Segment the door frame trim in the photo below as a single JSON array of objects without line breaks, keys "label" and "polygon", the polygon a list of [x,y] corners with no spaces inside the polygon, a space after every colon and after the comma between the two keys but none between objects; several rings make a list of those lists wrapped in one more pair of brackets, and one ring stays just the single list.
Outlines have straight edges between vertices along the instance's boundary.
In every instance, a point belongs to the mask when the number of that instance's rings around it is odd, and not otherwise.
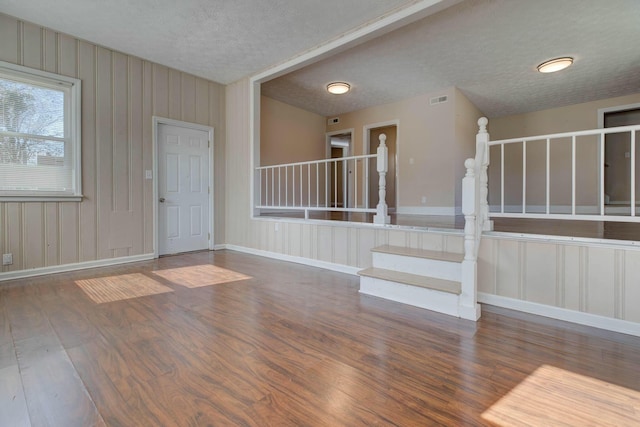
[{"label": "door frame trim", "polygon": [[158,217],[158,136],[158,130],[160,125],[167,125],[180,127],[207,132],[210,143],[208,148],[209,154],[209,173],[208,182],[210,190],[208,197],[209,212],[208,231],[210,238],[208,242],[208,250],[214,250],[214,217],[214,196],[215,192],[214,183],[214,148],[215,144],[214,135],[214,128],[210,126],[166,118],[154,115],[152,118],[152,155],[153,159],[152,170],[153,179],[152,185],[153,201],[152,205],[153,215],[153,250],[154,258],[159,258],[158,243],[158,228],[159,224]]}]

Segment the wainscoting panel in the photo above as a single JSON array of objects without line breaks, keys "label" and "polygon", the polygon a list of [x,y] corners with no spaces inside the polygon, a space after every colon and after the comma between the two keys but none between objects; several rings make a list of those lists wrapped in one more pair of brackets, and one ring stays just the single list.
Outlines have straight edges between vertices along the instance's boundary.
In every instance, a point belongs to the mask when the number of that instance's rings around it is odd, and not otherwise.
[{"label": "wainscoting panel", "polygon": [[[0,13],[0,60],[78,78],[82,81],[82,180],[84,197],[82,202],[0,202],[0,253],[12,253],[14,264],[0,267],[0,273],[134,256],[153,252],[153,180],[145,180],[145,170],[152,170],[152,115],[212,126],[215,130],[215,243],[224,243],[225,163],[224,155],[225,127],[225,98],[224,87],[216,83],[77,39]],[[127,239],[119,238],[111,221],[114,213],[130,216]]]},{"label": "wainscoting panel", "polygon": [[640,309],[637,304],[640,298],[640,248],[587,241],[543,241],[502,236],[483,236],[481,243],[478,270],[479,292],[490,295],[586,313],[597,316],[640,323]]}]

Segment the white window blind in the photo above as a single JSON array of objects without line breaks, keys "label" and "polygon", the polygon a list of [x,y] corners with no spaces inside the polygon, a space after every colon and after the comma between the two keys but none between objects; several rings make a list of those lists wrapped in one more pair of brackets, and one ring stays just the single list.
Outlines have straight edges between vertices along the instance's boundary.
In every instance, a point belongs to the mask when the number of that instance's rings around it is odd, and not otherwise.
[{"label": "white window blind", "polygon": [[80,80],[0,62],[0,200],[49,200],[53,198],[72,198],[77,199],[81,196],[80,181]]}]

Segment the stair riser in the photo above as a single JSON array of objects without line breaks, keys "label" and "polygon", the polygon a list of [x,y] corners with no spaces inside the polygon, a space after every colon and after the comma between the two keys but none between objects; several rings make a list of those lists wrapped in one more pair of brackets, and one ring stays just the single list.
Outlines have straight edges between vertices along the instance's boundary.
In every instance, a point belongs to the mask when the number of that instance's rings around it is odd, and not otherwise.
[{"label": "stair riser", "polygon": [[370,295],[406,304],[454,316],[459,317],[459,296],[452,294],[414,286],[392,282],[380,279],[368,277],[360,277],[360,292],[364,294]]},{"label": "stair riser", "polygon": [[406,256],[384,253],[376,253],[372,253],[373,267],[382,268],[390,270],[413,274],[455,281],[461,281],[461,263],[423,258],[410,257]]}]

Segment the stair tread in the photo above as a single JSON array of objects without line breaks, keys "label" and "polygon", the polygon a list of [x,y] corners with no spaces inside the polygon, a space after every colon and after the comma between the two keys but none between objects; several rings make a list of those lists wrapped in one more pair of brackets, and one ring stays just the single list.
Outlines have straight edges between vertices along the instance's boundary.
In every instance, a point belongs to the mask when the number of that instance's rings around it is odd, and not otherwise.
[{"label": "stair tread", "polygon": [[463,254],[441,251],[437,251],[388,245],[384,245],[370,249],[373,252],[383,253],[420,258],[439,260],[453,262],[461,262],[464,258]]},{"label": "stair tread", "polygon": [[371,267],[358,272],[359,275],[369,277],[416,286],[449,293],[457,294],[461,294],[461,284],[460,282],[436,278],[408,273],[384,269],[382,268]]}]

